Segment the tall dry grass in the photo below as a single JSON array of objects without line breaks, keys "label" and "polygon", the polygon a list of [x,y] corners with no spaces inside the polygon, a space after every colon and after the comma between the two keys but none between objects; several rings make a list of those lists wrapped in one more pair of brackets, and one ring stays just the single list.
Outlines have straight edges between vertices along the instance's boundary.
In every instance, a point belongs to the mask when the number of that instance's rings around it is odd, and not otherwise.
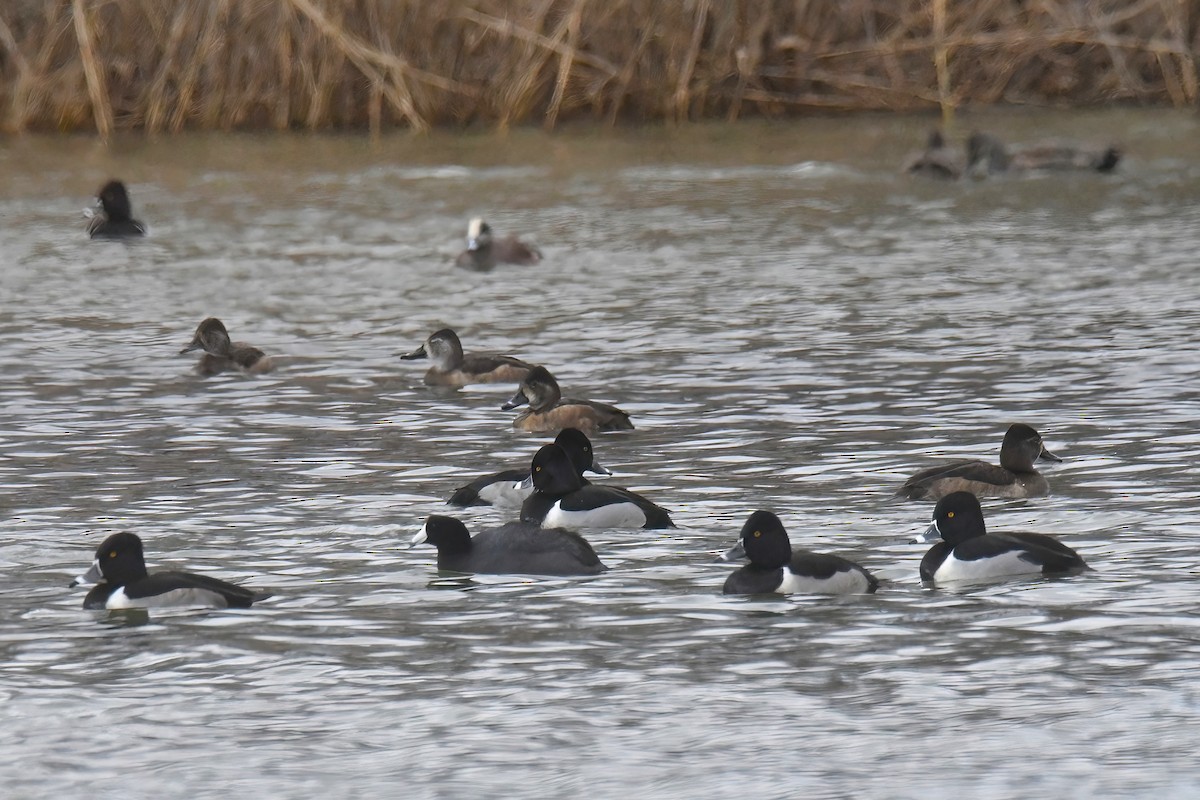
[{"label": "tall dry grass", "polygon": [[671,0],[6,0],[0,6],[0,126],[7,130],[143,129],[151,133],[189,129],[428,128],[435,125],[540,123],[550,128],[565,119],[689,119],[781,114],[811,110],[915,109],[1009,102],[1082,105],[1126,101],[1184,106],[1197,104],[1200,0]]}]

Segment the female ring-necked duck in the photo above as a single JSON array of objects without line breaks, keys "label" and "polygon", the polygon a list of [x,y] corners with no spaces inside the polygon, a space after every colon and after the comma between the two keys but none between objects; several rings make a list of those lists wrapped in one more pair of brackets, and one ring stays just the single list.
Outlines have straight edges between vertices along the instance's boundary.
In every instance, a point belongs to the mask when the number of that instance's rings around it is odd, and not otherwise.
[{"label": "female ring-necked duck", "polygon": [[1049,482],[1032,466],[1038,458],[1058,462],[1063,460],[1045,448],[1042,438],[1032,427],[1018,423],[1010,426],[1006,433],[1001,448],[1000,467],[976,460],[955,461],[921,471],[909,478],[897,492],[897,496],[913,500],[928,499],[936,500],[956,491],[969,491],[980,497],[1025,498],[1049,495]]},{"label": "female ring-necked duck", "polygon": [[987,533],[979,500],[971,492],[959,491],[940,499],[935,508],[932,523],[918,538],[919,542],[940,539],[925,555],[920,566],[921,580],[932,583],[985,580],[990,578],[1026,574],[1066,574],[1089,569],[1081,557],[1073,550],[1050,536],[1025,532]]},{"label": "female ring-necked duck", "polygon": [[547,530],[529,523],[513,522],[497,528],[482,531],[472,537],[464,524],[456,518],[432,514],[412,541],[412,546],[428,541],[438,549],[437,565],[439,570],[469,573],[550,575],[557,576],[598,574],[606,571],[590,544],[578,534],[565,530]]},{"label": "female ring-necked duck", "polygon": [[835,555],[792,550],[789,538],[779,518],[769,511],[760,510],[751,514],[740,532],[738,543],[722,556],[722,560],[731,561],[749,558],[750,563],[727,576],[723,589],[724,594],[858,594],[875,592],[879,582],[871,573],[856,563]]},{"label": "female ring-necked duck", "polygon": [[963,159],[960,153],[948,147],[941,131],[934,129],[929,135],[925,149],[908,157],[902,168],[905,173],[945,180],[956,180],[961,176],[963,169]]},{"label": "female ring-necked duck", "polygon": [[613,406],[587,400],[565,399],[555,378],[545,367],[537,366],[521,382],[517,393],[506,403],[501,406],[501,410],[511,410],[525,404],[530,406],[513,420],[513,428],[529,432],[549,432],[568,427],[574,427],[588,432],[630,430],[634,428],[627,413]]},{"label": "female ring-necked duck", "polygon": [[[480,505],[490,505],[517,509],[533,491],[529,467],[506,470],[481,477],[457,489],[446,503],[462,507]],[[589,482],[582,476],[586,470],[601,475],[611,475],[610,471],[595,460],[591,441],[580,431],[573,428],[565,428],[557,436],[553,442],[562,447],[576,468],[581,483],[586,486]]]},{"label": "female ring-necked duck", "polygon": [[270,597],[269,593],[257,592],[209,576],[175,571],[166,571],[149,574],[145,566],[142,542],[137,535],[126,532],[110,535],[98,548],[91,568],[72,582],[69,587],[98,582],[88,593],[83,604],[84,609],[118,609],[190,606],[248,608],[255,602]]},{"label": "female ring-necked duck", "polygon": [[562,447],[551,443],[539,449],[533,459],[531,469],[534,492],[522,504],[520,519],[550,528],[638,528],[655,529],[675,527],[667,511],[632,491],[614,486],[581,483],[577,468]]},{"label": "female ring-necked duck", "polygon": [[1036,171],[1089,170],[1105,173],[1113,171],[1121,159],[1122,152],[1118,147],[1090,148],[1061,143],[1051,143],[1032,146],[1011,151],[995,136],[975,131],[967,140],[967,172],[977,177],[1013,171]]},{"label": "female ring-necked duck", "polygon": [[98,194],[97,201],[103,212],[94,216],[89,220],[87,228],[90,238],[123,238],[144,236],[145,229],[142,223],[132,218],[131,205],[126,187],[121,181],[113,180],[103,185]]},{"label": "female ring-necked duck", "polygon": [[446,328],[434,332],[416,350],[401,356],[402,361],[427,358],[433,363],[424,376],[424,384],[432,386],[460,387],[472,384],[503,382],[519,382],[525,378],[534,366],[511,356],[483,353],[464,353],[460,340],[453,330]]},{"label": "female ring-necked duck", "polygon": [[271,371],[274,365],[270,357],[266,356],[261,350],[242,342],[232,342],[223,323],[215,317],[210,317],[201,322],[196,330],[191,343],[180,351],[180,355],[199,349],[205,353],[196,364],[196,372],[205,376],[212,376],[226,371],[237,370],[247,374],[261,374]]},{"label": "female ring-necked duck", "polygon": [[456,258],[456,266],[479,270],[488,270],[502,263],[508,263],[527,266],[539,263],[542,257],[541,252],[535,247],[523,243],[514,234],[497,240],[494,236],[491,227],[481,218],[472,218],[469,223],[467,241],[467,249]]}]

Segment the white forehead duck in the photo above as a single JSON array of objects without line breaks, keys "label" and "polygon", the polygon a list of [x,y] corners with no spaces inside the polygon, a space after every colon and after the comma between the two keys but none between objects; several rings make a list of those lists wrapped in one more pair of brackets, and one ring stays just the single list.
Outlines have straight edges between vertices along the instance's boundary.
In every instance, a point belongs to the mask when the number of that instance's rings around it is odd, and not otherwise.
[{"label": "white forehead duck", "polygon": [[918,538],[919,542],[939,539],[923,558],[919,569],[922,581],[935,584],[962,581],[977,581],[1008,576],[1039,574],[1047,575],[1068,574],[1090,569],[1074,550],[1048,535],[1025,532],[987,533],[979,500],[971,492],[959,491],[942,498],[935,507],[932,524]]},{"label": "white forehead duck", "polygon": [[148,573],[144,561],[142,542],[137,535],[126,532],[110,535],[98,548],[91,568],[70,584],[72,588],[81,584],[96,584],[86,595],[83,605],[84,609],[108,609],[113,610],[139,608],[184,607],[248,608],[254,603],[272,595],[258,592],[205,575],[174,571]]},{"label": "white forehead duck", "polygon": [[634,427],[627,413],[613,406],[588,400],[564,399],[555,377],[545,367],[537,366],[521,382],[517,393],[506,403],[501,406],[501,410],[511,410],[527,403],[530,407],[514,418],[513,427],[518,430],[537,433],[554,431],[567,427],[573,427],[587,432],[632,430]]},{"label": "white forehead duck", "polygon": [[1062,143],[1049,143],[1027,147],[1011,151],[995,136],[980,132],[973,132],[967,140],[967,172],[977,178],[1007,172],[1080,170],[1107,173],[1115,169],[1121,158],[1121,150],[1115,146],[1092,148]]},{"label": "white forehead duck", "polygon": [[542,255],[538,248],[525,244],[513,235],[498,239],[494,237],[491,227],[481,218],[472,218],[469,223],[467,241],[467,249],[456,258],[456,266],[478,270],[490,270],[498,264],[534,265],[540,262]]},{"label": "white forehead duck", "polygon": [[827,594],[832,595],[874,593],[878,587],[878,580],[860,565],[839,556],[792,550],[789,538],[779,518],[769,511],[760,510],[751,514],[742,528],[737,544],[721,557],[725,562],[748,558],[750,563],[729,575],[723,587],[724,594],[742,595],[755,594]]},{"label": "white forehead duck", "polygon": [[112,180],[101,186],[97,199],[101,211],[89,220],[87,228],[89,237],[95,239],[113,239],[139,237],[145,235],[145,229],[141,222],[133,219],[130,200],[125,186],[120,180]]},{"label": "white forehead duck", "polygon": [[272,360],[257,348],[242,342],[231,342],[228,332],[222,322],[213,316],[202,321],[197,328],[190,344],[180,351],[180,355],[199,349],[205,353],[198,362],[195,369],[201,375],[210,376],[229,371],[239,371],[245,374],[255,375],[270,372],[274,366]]},{"label": "white forehead duck", "polygon": [[534,366],[514,357],[487,353],[464,353],[459,337],[453,330],[446,328],[434,332],[416,350],[401,356],[401,360],[429,359],[432,364],[424,376],[424,384],[431,386],[462,387],[466,385],[501,382],[521,382],[529,373]]},{"label": "white forehead duck", "polygon": [[437,565],[439,570],[466,573],[546,575],[554,576],[595,575],[606,571],[590,544],[578,534],[564,530],[546,530],[536,525],[522,522],[512,522],[497,528],[481,531],[473,537],[460,519],[432,514],[412,541],[412,546],[425,542],[434,545],[438,550]]},{"label": "white forehead duck", "polygon": [[533,492],[521,506],[521,520],[550,528],[640,528],[651,529],[674,528],[669,512],[634,492],[618,487],[581,482],[576,466],[560,446],[552,444],[541,447],[535,455],[531,467]]},{"label": "white forehead duck", "polygon": [[[509,508],[518,508],[533,491],[529,466],[502,471],[481,477],[464,486],[457,488],[446,504],[462,507],[488,505]],[[554,443],[562,447],[576,468],[582,486],[589,483],[583,476],[584,471],[607,476],[612,473],[594,458],[592,443],[585,434],[575,428],[565,428],[556,436]]]},{"label": "white forehead duck", "polygon": [[1017,423],[1009,427],[1002,443],[999,466],[976,460],[955,461],[921,471],[909,478],[897,492],[898,497],[915,500],[931,499],[936,500],[956,491],[969,491],[979,497],[1024,498],[1049,495],[1049,485],[1045,478],[1034,469],[1034,463],[1038,458],[1061,463],[1062,459],[1047,450],[1039,433],[1028,425]]},{"label": "white forehead duck", "polygon": [[930,178],[945,180],[957,180],[963,173],[963,158],[961,153],[948,147],[941,131],[934,129],[929,135],[925,149],[908,157],[902,167],[903,172]]}]

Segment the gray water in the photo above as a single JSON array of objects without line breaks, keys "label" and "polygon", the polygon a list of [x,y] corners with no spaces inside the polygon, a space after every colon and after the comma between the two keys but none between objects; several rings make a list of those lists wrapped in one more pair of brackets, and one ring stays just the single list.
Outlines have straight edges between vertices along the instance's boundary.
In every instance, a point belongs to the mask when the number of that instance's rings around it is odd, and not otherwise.
[{"label": "gray water", "polygon": [[[922,139],[929,120],[876,117],[593,133],[440,134],[425,138],[195,136],[101,147],[86,139],[28,137],[0,143],[0,700],[0,780],[4,797],[104,796],[153,797],[954,797],[1186,795],[1199,784],[1200,619],[1197,615],[1200,269],[1200,121],[1192,114],[1120,110],[1109,113],[1006,113],[966,120],[1019,142],[1052,135],[1122,142],[1129,156],[1117,175],[1053,175],[944,185],[899,175],[895,165]],[[468,349],[504,351],[551,367],[569,394],[615,403],[631,413],[638,430],[594,438],[613,479],[671,508],[679,530],[588,532],[610,573],[594,579],[438,576],[432,548],[405,549],[418,524],[471,476],[526,461],[543,439],[512,431],[508,385],[437,394],[421,386],[422,363],[397,360],[440,326],[455,327]],[[1064,463],[1047,468],[1051,498],[985,504],[990,528],[1056,533],[1097,569],[1079,577],[926,590],[916,576],[930,505],[890,500],[905,475],[953,456],[996,459],[1005,427],[1018,419],[1036,426]],[[114,530],[141,534],[151,567],[199,570],[276,594],[250,611],[88,612],[67,585]],[[725,599],[719,591],[730,566],[712,563],[756,508],[779,513],[797,546],[849,555],[885,580],[878,595],[848,598]],[[277,358],[278,372],[262,378],[198,378],[178,351],[207,315]],[[540,244],[544,265],[471,274],[451,266],[471,214]],[[88,242],[79,210],[109,176],[123,177],[152,236],[134,244]],[[502,519],[492,508],[462,514],[476,530]]]}]

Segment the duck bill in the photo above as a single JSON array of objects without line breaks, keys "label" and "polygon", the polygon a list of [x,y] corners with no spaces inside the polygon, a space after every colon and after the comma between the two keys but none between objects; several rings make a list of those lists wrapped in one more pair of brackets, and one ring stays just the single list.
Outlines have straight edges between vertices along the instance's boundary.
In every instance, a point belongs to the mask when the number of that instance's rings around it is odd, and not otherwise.
[{"label": "duck bill", "polygon": [[1063,459],[1051,452],[1043,446],[1039,455],[1039,460],[1043,460],[1061,463]]},{"label": "duck bill", "polygon": [[532,473],[518,483],[520,490],[526,491],[534,488],[534,482]]},{"label": "duck bill", "polygon": [[94,584],[100,582],[103,578],[100,568],[99,560],[95,560],[89,570],[78,576],[69,584],[68,588],[74,588],[77,586]]},{"label": "duck bill", "polygon": [[414,360],[427,358],[427,353],[424,343],[415,350],[409,353],[400,356],[401,360]]},{"label": "duck bill", "polygon": [[202,344],[197,341],[193,341],[187,346],[179,351],[179,355],[183,355],[194,351],[202,348]]},{"label": "duck bill", "polygon": [[731,562],[744,560],[747,556],[742,541],[739,539],[737,543],[727,551],[719,557],[718,561],[727,562]]},{"label": "duck bill", "polygon": [[422,525],[420,529],[411,540],[409,544],[409,549],[425,542],[428,540],[427,529],[427,523]]},{"label": "duck bill", "polygon": [[501,406],[501,410],[511,410],[530,402],[522,390],[518,390],[516,394],[508,401]]},{"label": "duck bill", "polygon": [[591,466],[590,466],[587,471],[599,475],[611,476],[613,473],[608,469],[593,459]]},{"label": "duck bill", "polygon": [[926,543],[938,541],[942,537],[936,523],[931,523],[922,533],[915,535],[911,542],[914,543]]}]

